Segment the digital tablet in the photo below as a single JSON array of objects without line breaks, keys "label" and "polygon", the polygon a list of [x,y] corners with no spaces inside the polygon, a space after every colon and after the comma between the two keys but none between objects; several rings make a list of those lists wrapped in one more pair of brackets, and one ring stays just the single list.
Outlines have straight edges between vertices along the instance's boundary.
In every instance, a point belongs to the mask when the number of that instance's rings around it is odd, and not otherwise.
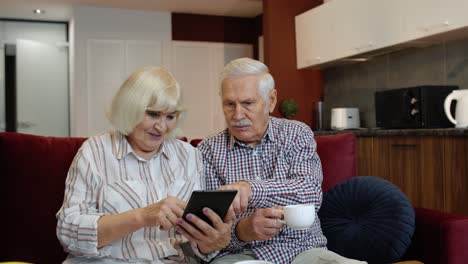
[{"label": "digital tablet", "polygon": [[183,214],[183,219],[187,220],[186,219],[186,215],[190,213],[195,215],[211,225],[211,222],[208,217],[204,215],[202,211],[205,206],[211,209],[220,216],[221,219],[224,219],[228,211],[230,206],[234,199],[237,193],[237,190],[211,190],[209,191],[193,191]]}]

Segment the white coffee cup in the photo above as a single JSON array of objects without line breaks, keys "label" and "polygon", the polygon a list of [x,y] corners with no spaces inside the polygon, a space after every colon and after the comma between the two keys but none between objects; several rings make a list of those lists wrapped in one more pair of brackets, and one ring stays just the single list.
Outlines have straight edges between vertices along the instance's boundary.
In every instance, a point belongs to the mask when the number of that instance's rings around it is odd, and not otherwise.
[{"label": "white coffee cup", "polygon": [[278,220],[292,229],[297,230],[309,229],[314,222],[315,218],[315,208],[314,204],[298,204],[294,205],[290,205],[283,207],[283,220]]}]

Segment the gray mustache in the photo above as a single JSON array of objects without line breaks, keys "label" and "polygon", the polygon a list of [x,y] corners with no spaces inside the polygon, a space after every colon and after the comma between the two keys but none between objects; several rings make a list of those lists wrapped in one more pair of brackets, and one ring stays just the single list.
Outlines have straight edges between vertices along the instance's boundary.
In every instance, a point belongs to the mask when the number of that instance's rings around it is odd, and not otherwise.
[{"label": "gray mustache", "polygon": [[252,125],[252,122],[251,121],[247,119],[242,119],[244,120],[241,120],[237,122],[234,121],[230,122],[231,126],[247,126]]}]

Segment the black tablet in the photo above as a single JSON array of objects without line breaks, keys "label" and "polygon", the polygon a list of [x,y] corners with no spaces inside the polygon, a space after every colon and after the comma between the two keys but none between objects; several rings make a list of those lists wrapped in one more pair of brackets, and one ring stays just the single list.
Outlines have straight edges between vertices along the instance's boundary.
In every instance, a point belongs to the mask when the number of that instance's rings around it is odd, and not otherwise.
[{"label": "black tablet", "polygon": [[193,191],[183,214],[183,219],[186,219],[187,214],[191,213],[197,216],[206,222],[212,224],[208,217],[204,215],[202,211],[205,206],[211,209],[219,215],[221,219],[224,219],[229,209],[229,208],[237,193],[237,190],[212,190],[208,191]]}]

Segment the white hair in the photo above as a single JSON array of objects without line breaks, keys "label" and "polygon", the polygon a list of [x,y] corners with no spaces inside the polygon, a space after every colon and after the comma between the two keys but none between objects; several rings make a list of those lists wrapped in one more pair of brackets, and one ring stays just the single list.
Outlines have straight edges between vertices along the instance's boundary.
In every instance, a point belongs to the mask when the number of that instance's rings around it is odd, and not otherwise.
[{"label": "white hair", "polygon": [[[175,112],[177,116],[177,126],[182,117],[181,94],[180,88],[178,83],[171,73],[167,70],[160,67],[148,66],[139,69],[130,75],[126,81],[122,85],[112,100],[111,109],[108,115],[109,120],[116,130],[126,135],[132,132],[139,123],[143,121],[146,110],[150,109],[154,111],[169,112]],[[174,137],[175,130],[169,135]]]},{"label": "white hair", "polygon": [[272,76],[269,72],[269,70],[267,66],[261,62],[250,58],[240,58],[230,61],[224,68],[221,74],[221,82],[226,79],[232,79],[246,76],[255,75],[261,75],[258,88],[260,94],[265,101],[269,103],[269,93],[273,90],[275,85],[274,80]]}]

